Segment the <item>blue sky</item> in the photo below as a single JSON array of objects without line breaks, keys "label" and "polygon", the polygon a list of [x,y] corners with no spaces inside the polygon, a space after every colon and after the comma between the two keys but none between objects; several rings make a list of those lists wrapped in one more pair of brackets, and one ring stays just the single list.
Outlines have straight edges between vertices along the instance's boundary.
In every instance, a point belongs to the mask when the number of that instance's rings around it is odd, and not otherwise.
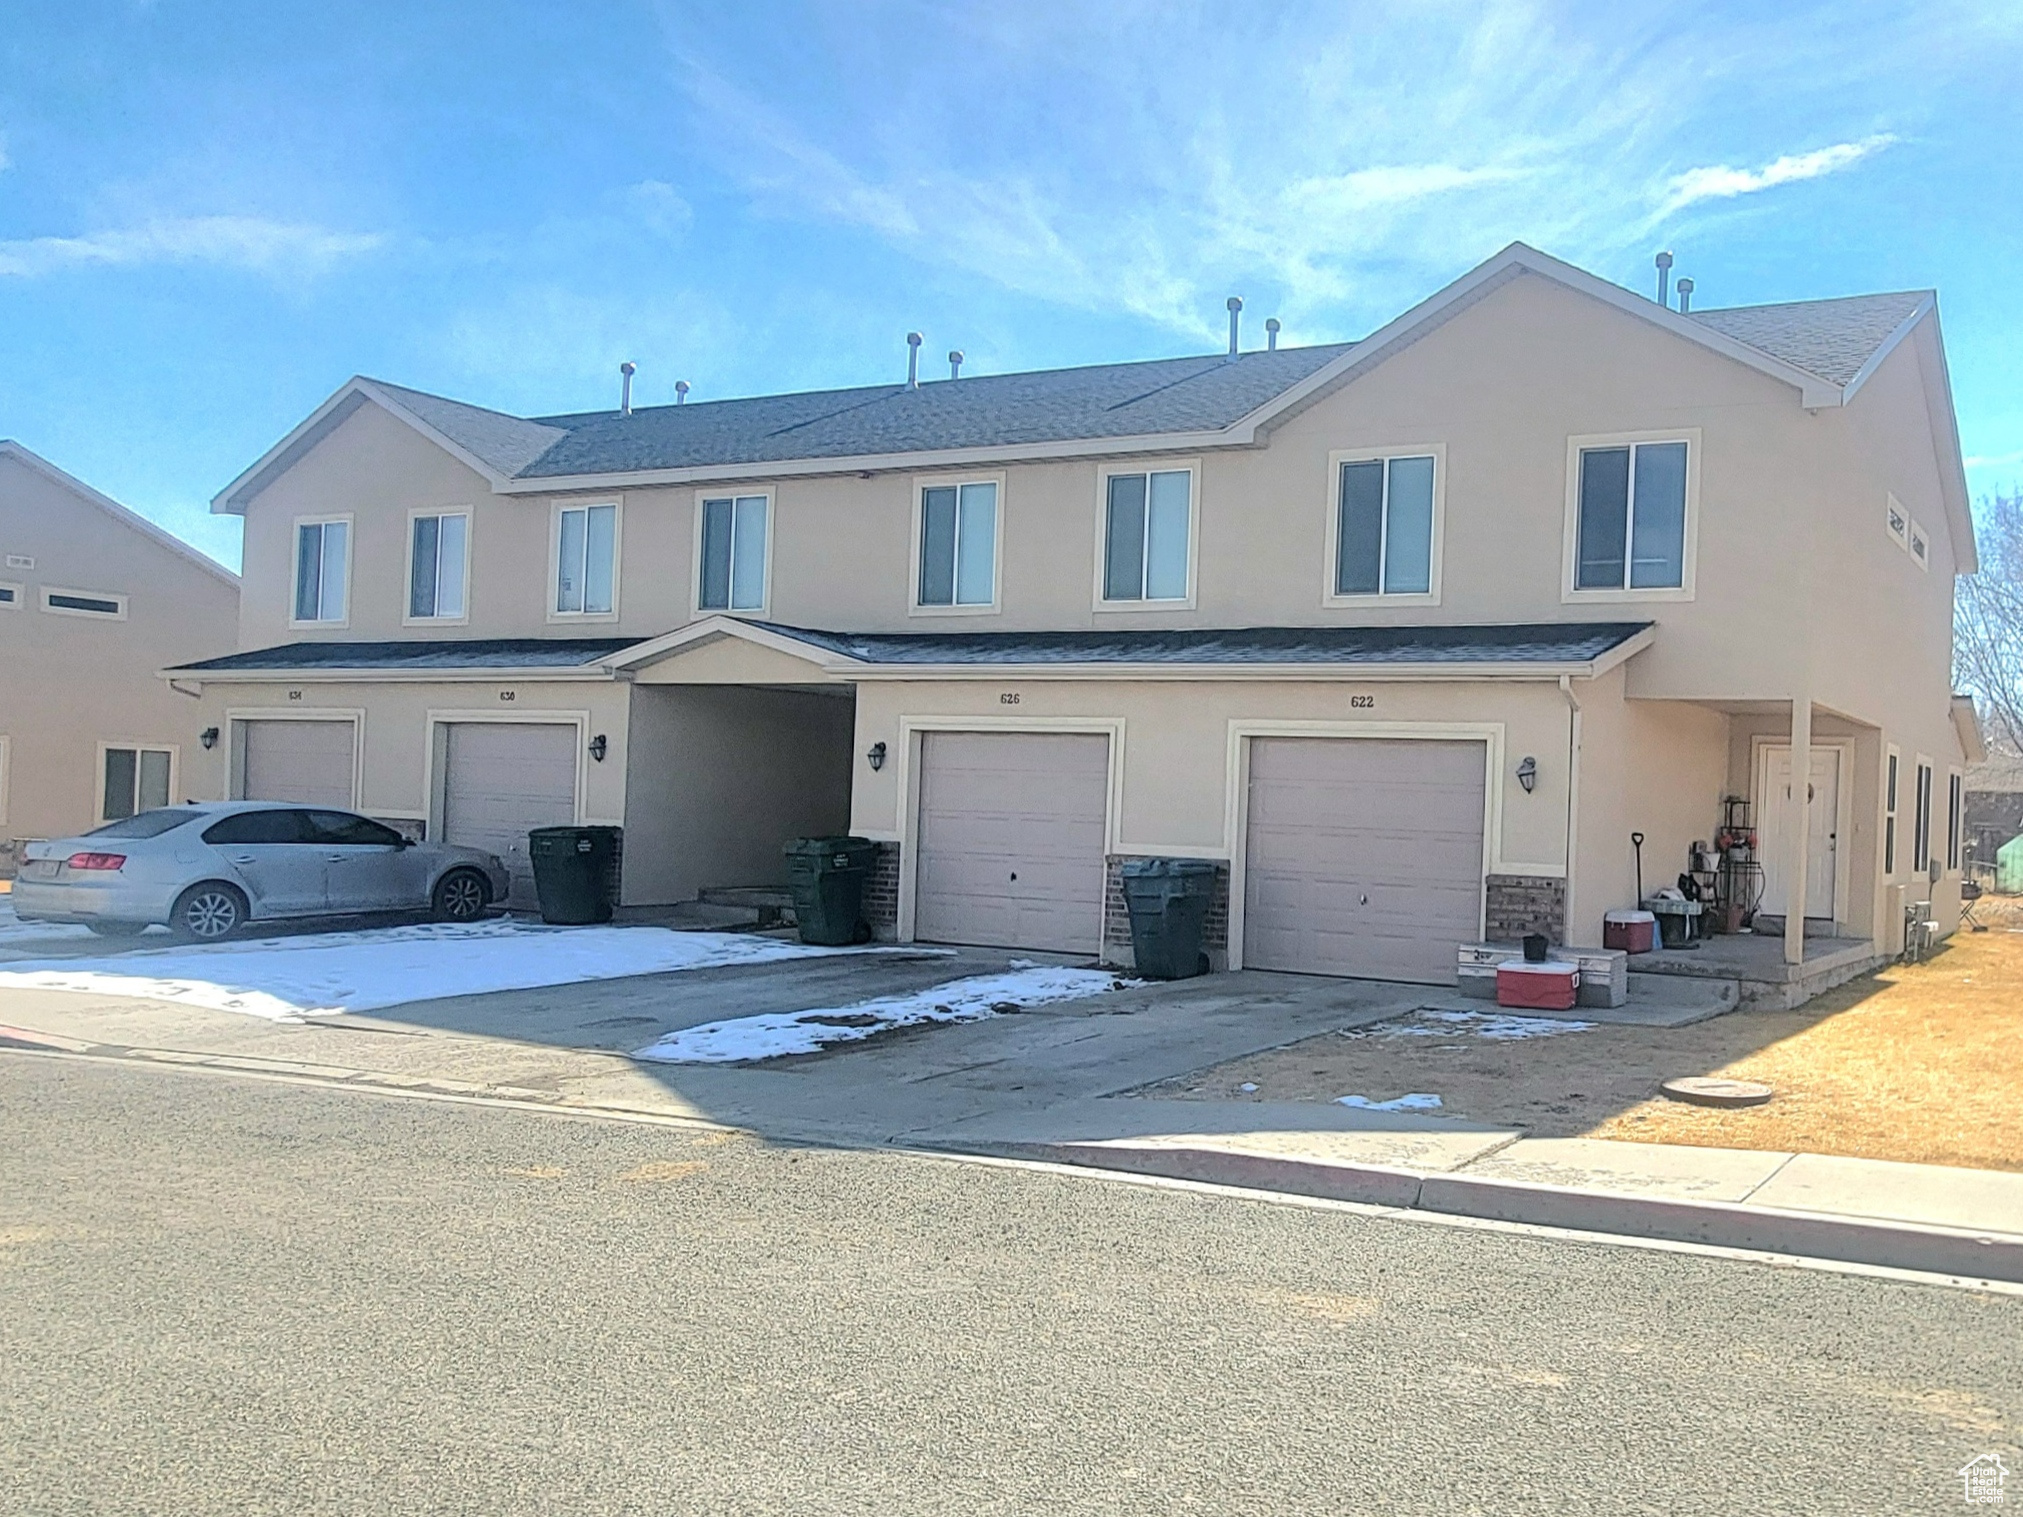
[{"label": "blue sky", "polygon": [[640,400],[660,404],[685,377],[700,398],[898,378],[908,328],[924,330],[930,357],[963,347],[972,372],[1167,355],[1219,346],[1227,293],[1243,293],[1252,327],[1277,313],[1290,343],[1358,337],[1516,238],[1643,290],[1655,248],[1671,246],[1706,306],[1936,285],[1975,493],[2023,485],[2023,3],[2008,0],[1752,5],[1451,3],[1214,5],[1038,0],[986,5],[355,3],[340,7],[120,0],[12,0],[0,36],[0,436],[12,436],[234,565],[238,522],[209,516],[208,499],[355,371],[523,413],[614,405],[618,361],[636,360]]}]

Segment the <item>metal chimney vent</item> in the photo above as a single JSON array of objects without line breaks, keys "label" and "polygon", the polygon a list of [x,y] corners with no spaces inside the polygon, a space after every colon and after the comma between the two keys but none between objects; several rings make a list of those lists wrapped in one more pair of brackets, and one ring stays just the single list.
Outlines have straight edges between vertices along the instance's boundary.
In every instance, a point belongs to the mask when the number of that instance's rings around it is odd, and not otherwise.
[{"label": "metal chimney vent", "polygon": [[918,389],[918,364],[920,348],[924,339],[921,333],[914,331],[907,334],[906,340],[909,347],[908,370],[906,385],[909,390]]},{"label": "metal chimney vent", "polygon": [[684,404],[691,387],[686,379],[676,381],[675,388],[677,395],[677,404]]},{"label": "metal chimney vent", "polygon": [[1239,331],[1240,315],[1243,304],[1241,297],[1233,295],[1228,298],[1226,304],[1229,315],[1229,340],[1226,360],[1234,360],[1239,354]]},{"label": "metal chimney vent", "polygon": [[1678,310],[1682,315],[1690,312],[1692,296],[1695,288],[1695,281],[1690,277],[1682,277],[1677,280],[1678,302]]},{"label": "metal chimney vent", "polygon": [[948,354],[948,359],[950,366],[950,379],[959,379],[961,366],[965,358],[963,351],[959,349],[951,349]]},{"label": "metal chimney vent", "polygon": [[629,361],[620,364],[621,379],[621,415],[629,417],[632,413],[632,384],[637,365]]},{"label": "metal chimney vent", "polygon": [[1658,303],[1669,308],[1669,290],[1670,272],[1674,263],[1673,254],[1669,251],[1661,251],[1656,255],[1655,264],[1658,272],[1657,283],[1657,297]]},{"label": "metal chimney vent", "polygon": [[1276,351],[1278,346],[1278,340],[1281,329],[1281,321],[1274,316],[1266,319],[1265,326],[1267,337],[1267,351]]}]

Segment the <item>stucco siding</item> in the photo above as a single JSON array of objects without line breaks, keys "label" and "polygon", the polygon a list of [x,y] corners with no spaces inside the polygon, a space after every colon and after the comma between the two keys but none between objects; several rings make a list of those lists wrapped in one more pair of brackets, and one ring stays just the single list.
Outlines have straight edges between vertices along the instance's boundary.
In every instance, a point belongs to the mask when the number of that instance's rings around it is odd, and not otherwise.
[{"label": "stucco siding", "polygon": [[[198,702],[169,688],[155,673],[165,662],[214,656],[232,648],[239,593],[229,577],[206,569],[18,459],[0,456],[0,552],[33,563],[0,568],[0,582],[16,588],[15,603],[0,607],[0,738],[4,738],[4,779],[0,779],[0,840],[70,835],[98,824],[102,799],[99,748],[105,744],[166,748],[172,753],[172,799],[183,799],[204,726]],[[103,617],[44,610],[43,593],[51,588],[126,599],[123,616]]]}]

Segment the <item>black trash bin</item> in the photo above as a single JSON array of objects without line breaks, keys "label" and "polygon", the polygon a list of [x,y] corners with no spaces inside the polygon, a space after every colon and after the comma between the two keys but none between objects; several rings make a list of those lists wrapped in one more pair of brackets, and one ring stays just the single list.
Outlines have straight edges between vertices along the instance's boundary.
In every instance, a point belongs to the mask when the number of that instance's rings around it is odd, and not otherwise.
[{"label": "black trash bin", "polygon": [[1142,858],[1126,860],[1121,867],[1122,889],[1130,920],[1137,973],[1154,979],[1190,978],[1208,971],[1208,960],[1202,949],[1203,929],[1220,866],[1211,860]]},{"label": "black trash bin", "polygon": [[533,829],[529,835],[529,849],[542,921],[558,925],[584,925],[610,922],[616,900],[622,830],[614,826],[564,826]]},{"label": "black trash bin", "polygon": [[863,886],[878,852],[878,844],[864,838],[838,836],[795,839],[784,846],[799,932],[803,943],[825,946],[842,946],[870,941],[872,934],[862,912]]}]

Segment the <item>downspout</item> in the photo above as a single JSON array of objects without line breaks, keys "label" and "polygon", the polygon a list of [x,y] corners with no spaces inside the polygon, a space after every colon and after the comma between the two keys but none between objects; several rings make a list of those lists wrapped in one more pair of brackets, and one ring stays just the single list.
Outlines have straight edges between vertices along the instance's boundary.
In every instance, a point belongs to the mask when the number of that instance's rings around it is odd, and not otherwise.
[{"label": "downspout", "polygon": [[1565,876],[1566,922],[1562,936],[1571,942],[1577,836],[1579,757],[1582,717],[1582,707],[1572,688],[1572,676],[1562,673],[1558,679],[1559,689],[1569,708],[1568,742],[1567,805],[1565,832]]}]

